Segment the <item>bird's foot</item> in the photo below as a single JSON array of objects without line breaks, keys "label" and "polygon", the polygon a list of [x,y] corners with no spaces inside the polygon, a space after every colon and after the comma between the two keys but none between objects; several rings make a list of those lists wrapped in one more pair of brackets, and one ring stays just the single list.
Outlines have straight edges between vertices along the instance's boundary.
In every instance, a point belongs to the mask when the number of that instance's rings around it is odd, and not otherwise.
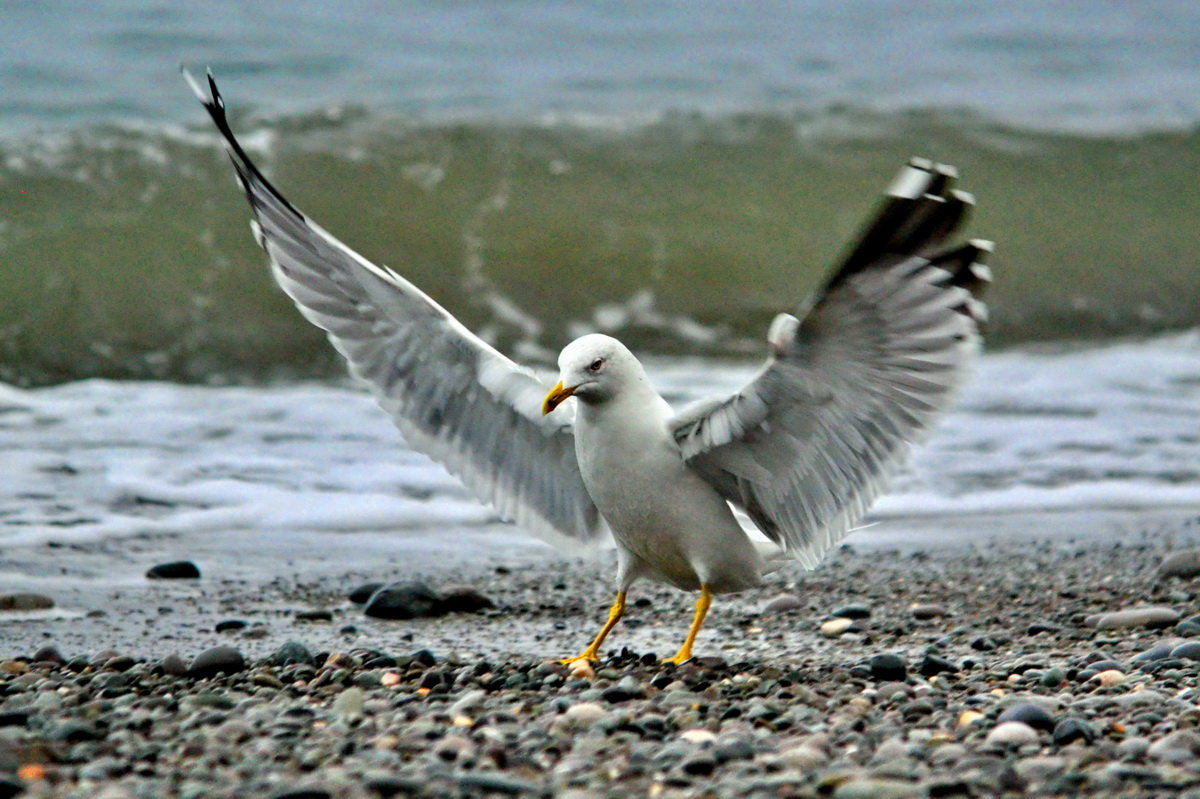
[{"label": "bird's foot", "polygon": [[661,663],[670,663],[679,666],[692,659],[692,654],[690,650],[682,650],[672,657],[663,659]]},{"label": "bird's foot", "polygon": [[582,654],[572,657],[564,658],[553,662],[564,665],[572,665],[579,662],[596,663],[600,661],[599,653],[591,650],[585,650]]}]

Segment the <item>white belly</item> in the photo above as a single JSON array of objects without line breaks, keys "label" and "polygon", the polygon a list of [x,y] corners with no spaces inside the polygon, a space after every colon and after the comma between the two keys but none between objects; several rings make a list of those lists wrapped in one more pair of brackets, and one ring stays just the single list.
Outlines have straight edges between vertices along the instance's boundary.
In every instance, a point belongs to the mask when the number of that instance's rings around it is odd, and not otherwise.
[{"label": "white belly", "polygon": [[583,423],[576,426],[577,452],[585,485],[613,532],[618,546],[626,552],[620,579],[624,586],[643,575],[688,590],[698,590],[704,582],[716,593],[741,590],[761,583],[762,562],[759,554],[720,495],[682,462],[675,446],[666,433],[665,424],[650,424],[621,436],[597,435],[594,426]]}]

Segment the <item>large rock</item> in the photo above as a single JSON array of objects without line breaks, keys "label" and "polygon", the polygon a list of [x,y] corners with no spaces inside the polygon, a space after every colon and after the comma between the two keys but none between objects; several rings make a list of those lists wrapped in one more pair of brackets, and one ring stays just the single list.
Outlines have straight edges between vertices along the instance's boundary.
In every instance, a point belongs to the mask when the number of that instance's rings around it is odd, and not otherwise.
[{"label": "large rock", "polygon": [[387,619],[409,619],[441,616],[449,613],[464,612],[476,612],[494,608],[495,604],[489,598],[470,586],[453,586],[440,593],[422,581],[392,583],[379,588],[366,602],[363,612],[368,616]]},{"label": "large rock", "polygon": [[40,594],[25,592],[14,592],[10,593],[0,593],[0,611],[23,611],[47,609],[54,607],[55,603],[53,599]]},{"label": "large rock", "polygon": [[197,566],[191,561],[176,561],[155,565],[146,572],[146,577],[150,579],[200,579],[201,573]]},{"label": "large rock", "polygon": [[1156,578],[1160,580],[1171,577],[1191,578],[1200,574],[1200,547],[1172,553],[1163,560],[1156,571]]},{"label": "large rock", "polygon": [[240,651],[233,647],[227,646],[217,646],[200,653],[192,662],[188,670],[188,675],[195,678],[208,678],[213,677],[220,673],[232,674],[245,670],[247,664],[244,657]]},{"label": "large rock", "polygon": [[1092,615],[1087,618],[1087,623],[1101,630],[1133,628],[1142,627],[1154,629],[1172,626],[1180,620],[1180,614],[1172,608],[1159,606],[1143,607]]},{"label": "large rock", "polygon": [[392,583],[381,588],[372,595],[364,607],[364,613],[369,616],[386,619],[405,619],[422,618],[443,615],[441,607],[442,597],[427,584],[419,581]]}]

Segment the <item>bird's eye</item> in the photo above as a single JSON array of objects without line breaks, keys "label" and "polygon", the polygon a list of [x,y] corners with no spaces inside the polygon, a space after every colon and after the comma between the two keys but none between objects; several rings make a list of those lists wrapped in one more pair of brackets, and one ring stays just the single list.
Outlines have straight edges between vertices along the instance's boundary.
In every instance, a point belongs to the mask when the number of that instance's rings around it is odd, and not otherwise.
[{"label": "bird's eye", "polygon": [[604,359],[598,358],[590,364],[588,368],[591,372],[595,373],[599,372],[602,368],[604,364]]}]

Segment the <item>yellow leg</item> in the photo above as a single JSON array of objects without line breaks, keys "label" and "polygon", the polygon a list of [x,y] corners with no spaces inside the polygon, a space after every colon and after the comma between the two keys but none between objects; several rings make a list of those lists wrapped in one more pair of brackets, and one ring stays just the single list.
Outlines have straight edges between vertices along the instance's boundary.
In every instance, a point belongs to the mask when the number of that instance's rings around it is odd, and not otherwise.
[{"label": "yellow leg", "polygon": [[692,658],[692,648],[696,637],[704,621],[712,601],[712,595],[707,584],[702,584],[700,596],[696,603],[695,615],[691,627],[685,640],[679,651],[675,656],[664,661],[680,665]]},{"label": "yellow leg", "polygon": [[626,591],[619,591],[609,613],[606,621],[597,636],[581,655],[571,658],[566,658],[558,662],[565,664],[573,663],[580,660],[599,661],[599,650],[608,635],[624,614],[626,602]]}]

